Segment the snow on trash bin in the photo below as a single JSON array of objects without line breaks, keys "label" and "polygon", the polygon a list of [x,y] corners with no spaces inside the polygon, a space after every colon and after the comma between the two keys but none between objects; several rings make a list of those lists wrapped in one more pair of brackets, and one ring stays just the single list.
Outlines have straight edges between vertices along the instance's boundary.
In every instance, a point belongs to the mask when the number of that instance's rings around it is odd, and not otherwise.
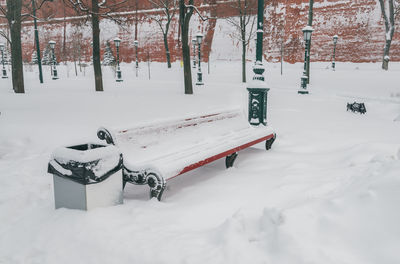
[{"label": "snow on trash bin", "polygon": [[54,186],[55,208],[65,207],[66,208],[86,210],[119,204],[123,203],[123,175],[122,173],[123,161],[121,152],[114,145],[105,145],[88,143],[66,147],[62,147],[55,150],[48,165],[48,172],[53,174]]}]

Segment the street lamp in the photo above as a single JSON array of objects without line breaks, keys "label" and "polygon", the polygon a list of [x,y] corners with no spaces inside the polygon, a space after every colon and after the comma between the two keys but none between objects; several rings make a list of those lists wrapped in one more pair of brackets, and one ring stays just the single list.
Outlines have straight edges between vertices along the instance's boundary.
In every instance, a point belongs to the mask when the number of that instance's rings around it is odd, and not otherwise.
[{"label": "street lamp", "polygon": [[336,45],[338,40],[338,36],[336,34],[333,38],[334,48],[333,53],[332,68],[334,72],[335,70],[335,59],[336,49]]},{"label": "street lamp", "polygon": [[303,74],[301,78],[301,87],[298,91],[299,94],[308,94],[307,87],[308,78],[307,73],[307,58],[309,54],[309,44],[311,39],[312,31],[313,33],[313,29],[311,26],[307,26],[302,29],[304,37],[305,45],[305,50],[304,69]]},{"label": "street lamp", "polygon": [[196,39],[198,46],[198,65],[197,80],[196,85],[204,85],[202,78],[201,65],[201,45],[203,37],[203,36],[200,31],[196,35]]},{"label": "street lamp", "polygon": [[58,76],[56,66],[55,49],[56,42],[54,41],[49,41],[49,44],[52,51],[52,67],[53,65],[52,69],[53,75],[52,79],[55,80],[59,79]]},{"label": "street lamp", "polygon": [[0,47],[2,59],[2,78],[4,79],[8,78],[7,73],[5,66],[4,51],[5,47],[4,43],[0,43]]},{"label": "street lamp", "polygon": [[247,89],[249,93],[248,106],[248,121],[252,126],[267,125],[267,99],[269,88],[268,89],[265,82],[264,73],[265,69],[262,62],[263,48],[263,39],[264,5],[264,0],[257,0],[257,25],[256,52],[256,59],[255,64],[253,67],[254,76],[252,81],[248,83]]},{"label": "street lamp", "polygon": [[121,41],[121,39],[119,39],[118,37],[114,39],[115,46],[116,46],[117,59],[117,63],[116,80],[117,82],[121,82],[123,81],[122,79],[122,75],[120,67],[119,54],[119,49]]},{"label": "street lamp", "polygon": [[193,68],[196,68],[196,53],[195,55],[196,51],[195,53],[196,49],[197,39],[195,38],[192,39],[193,51]]},{"label": "street lamp", "polygon": [[135,51],[136,57],[135,61],[136,69],[136,77],[138,77],[138,65],[139,67],[138,60],[138,45],[139,45],[137,40],[134,41]]}]

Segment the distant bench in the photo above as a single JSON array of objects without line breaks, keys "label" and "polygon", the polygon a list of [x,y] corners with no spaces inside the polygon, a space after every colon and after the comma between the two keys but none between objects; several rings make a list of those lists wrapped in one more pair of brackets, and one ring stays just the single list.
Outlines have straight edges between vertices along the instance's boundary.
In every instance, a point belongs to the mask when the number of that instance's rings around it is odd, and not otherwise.
[{"label": "distant bench", "polygon": [[237,152],[264,141],[267,151],[271,148],[276,136],[271,128],[263,125],[256,127],[250,126],[242,110],[229,110],[200,116],[193,116],[182,119],[173,119],[160,121],[121,130],[110,130],[102,127],[98,130],[97,135],[100,139],[117,146],[123,154],[124,176],[124,187],[127,182],[139,185],[149,184],[150,190],[150,196],[160,200],[166,185],[167,181],[187,172],[224,157],[227,169],[232,166],[237,156]]}]

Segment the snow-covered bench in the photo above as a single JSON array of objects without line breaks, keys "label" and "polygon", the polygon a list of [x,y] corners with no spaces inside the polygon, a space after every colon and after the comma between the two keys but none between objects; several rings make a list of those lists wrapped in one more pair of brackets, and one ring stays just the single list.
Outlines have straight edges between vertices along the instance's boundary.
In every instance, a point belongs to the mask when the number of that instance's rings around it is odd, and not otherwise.
[{"label": "snow-covered bench", "polygon": [[261,142],[265,141],[267,150],[271,148],[276,136],[270,127],[261,125],[255,128],[249,124],[243,112],[238,109],[197,116],[193,116],[180,119],[165,120],[160,122],[145,124],[122,130],[111,130],[104,128],[100,128],[97,133],[100,139],[117,146],[123,154],[124,174],[124,184],[128,182],[141,185],[146,184],[150,185],[150,195],[160,200],[166,185],[167,181],[189,171],[224,157],[227,169],[232,166],[239,151]]}]

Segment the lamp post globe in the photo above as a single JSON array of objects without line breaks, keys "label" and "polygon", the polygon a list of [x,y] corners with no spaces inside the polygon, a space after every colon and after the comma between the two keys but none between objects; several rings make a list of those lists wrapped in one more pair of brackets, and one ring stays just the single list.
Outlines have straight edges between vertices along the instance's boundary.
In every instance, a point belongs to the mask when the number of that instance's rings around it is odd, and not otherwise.
[{"label": "lamp post globe", "polygon": [[333,37],[333,41],[335,45],[336,44],[338,40],[338,35],[336,35]]},{"label": "lamp post globe", "polygon": [[299,90],[298,91],[299,94],[307,94],[309,93],[307,89],[308,78],[307,73],[307,58],[309,55],[309,44],[311,39],[312,31],[313,33],[313,29],[311,26],[307,26],[302,29],[302,30],[305,43],[305,50],[304,67],[303,74],[301,78],[301,85]]},{"label": "lamp post globe", "polygon": [[203,37],[203,34],[201,32],[197,32],[196,37],[196,39],[197,43],[201,45]]},{"label": "lamp post globe", "polygon": [[336,45],[338,40],[338,36],[336,35],[334,36],[333,37],[333,42],[334,46],[332,60],[332,70],[335,71],[335,67],[336,65],[335,61],[336,51]]},{"label": "lamp post globe", "polygon": [[51,39],[48,43],[52,51],[52,80],[56,80],[60,78],[58,78],[58,73],[56,67],[56,63],[55,50],[56,42],[52,40]]},{"label": "lamp post globe", "polygon": [[196,38],[192,38],[193,52],[193,68],[196,68],[196,48],[197,40]]},{"label": "lamp post globe", "polygon": [[49,45],[51,49],[54,49],[56,44],[56,42],[52,40],[50,42],[49,40]]},{"label": "lamp post globe", "polygon": [[136,73],[136,77],[138,77],[138,70],[139,66],[138,61],[138,47],[139,45],[138,40],[134,40],[135,52],[136,56],[135,54],[135,63]]},{"label": "lamp post globe", "polygon": [[196,35],[196,41],[198,45],[198,65],[197,80],[196,85],[200,86],[203,85],[204,85],[202,77],[201,66],[201,45],[203,37],[203,34],[200,32],[199,31]]},{"label": "lamp post globe", "polygon": [[117,63],[116,78],[116,82],[121,82],[123,81],[122,77],[122,73],[120,67],[119,50],[120,45],[121,41],[121,39],[117,37],[117,38],[114,39],[114,42],[116,47],[117,59]]},{"label": "lamp post globe", "polygon": [[306,41],[307,41],[311,40],[311,36],[313,31],[313,28],[311,26],[307,26],[302,29],[305,42]]},{"label": "lamp post globe", "polygon": [[114,44],[115,42],[116,47],[119,47],[121,42],[121,39],[117,37],[117,38],[114,39]]},{"label": "lamp post globe", "polygon": [[5,47],[4,43],[0,43],[1,58],[2,64],[2,79],[4,79],[8,78],[7,73],[5,66],[4,53]]}]

